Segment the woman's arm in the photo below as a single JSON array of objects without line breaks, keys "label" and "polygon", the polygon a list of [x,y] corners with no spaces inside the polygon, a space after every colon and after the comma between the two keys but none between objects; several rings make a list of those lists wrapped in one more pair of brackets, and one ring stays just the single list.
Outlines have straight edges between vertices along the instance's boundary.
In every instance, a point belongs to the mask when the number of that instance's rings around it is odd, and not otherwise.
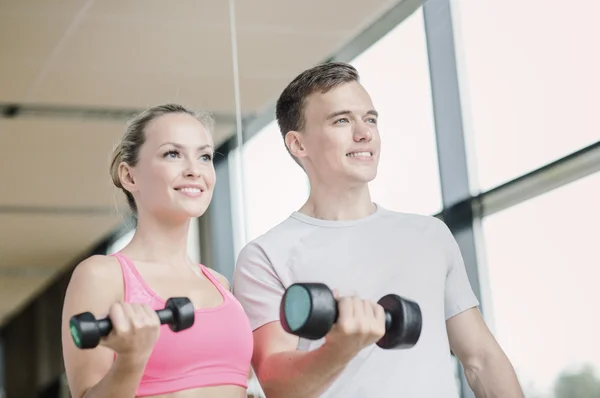
[{"label": "woman's arm", "polygon": [[[65,296],[62,319],[62,335],[63,357],[70,391],[73,398],[116,397],[134,397],[143,373],[149,354],[132,346],[152,346],[152,328],[158,329],[158,322],[150,311],[140,305],[120,304],[123,300],[123,286],[121,270],[116,259],[98,255],[89,258],[78,265],[73,273]],[[98,319],[109,315],[113,324],[113,332],[94,349],[79,349],[73,342],[69,328],[69,321],[71,316],[88,311]],[[131,344],[131,338],[137,336],[139,343]],[[120,352],[116,360],[114,347],[118,347]],[[133,319],[141,320],[134,324]],[[131,350],[126,349],[131,345]]]}]

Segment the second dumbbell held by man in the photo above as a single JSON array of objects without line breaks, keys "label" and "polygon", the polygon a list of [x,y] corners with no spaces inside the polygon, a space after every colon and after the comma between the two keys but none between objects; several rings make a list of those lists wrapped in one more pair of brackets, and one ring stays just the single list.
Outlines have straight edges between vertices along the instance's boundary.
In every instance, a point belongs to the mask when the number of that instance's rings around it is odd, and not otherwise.
[{"label": "second dumbbell held by man", "polygon": [[[347,334],[363,333],[371,331],[380,338],[375,342],[379,347],[389,349],[411,348],[417,343],[421,333],[422,325],[422,316],[420,306],[413,301],[394,294],[387,294],[375,303],[363,300],[357,297],[340,297],[323,283],[296,283],[288,287],[282,299],[280,309],[280,321],[285,331],[300,337],[316,340],[325,337],[335,326]],[[379,336],[383,330],[383,335]]]}]

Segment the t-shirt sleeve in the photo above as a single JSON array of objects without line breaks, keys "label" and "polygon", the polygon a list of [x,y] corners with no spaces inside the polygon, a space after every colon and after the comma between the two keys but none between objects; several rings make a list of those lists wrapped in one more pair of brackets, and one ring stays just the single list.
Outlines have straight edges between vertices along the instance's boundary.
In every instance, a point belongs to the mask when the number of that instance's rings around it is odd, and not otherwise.
[{"label": "t-shirt sleeve", "polygon": [[262,248],[254,242],[250,242],[239,253],[233,278],[233,293],[244,309],[249,319],[253,331],[269,322],[279,320],[279,311],[281,299],[285,291],[283,284],[274,269],[270,260]]},{"label": "t-shirt sleeve", "polygon": [[443,227],[444,244],[448,258],[448,266],[446,278],[445,293],[445,316],[446,320],[468,309],[478,306],[479,302],[473,291],[469,280],[461,251],[457,242],[447,226],[442,221]]}]

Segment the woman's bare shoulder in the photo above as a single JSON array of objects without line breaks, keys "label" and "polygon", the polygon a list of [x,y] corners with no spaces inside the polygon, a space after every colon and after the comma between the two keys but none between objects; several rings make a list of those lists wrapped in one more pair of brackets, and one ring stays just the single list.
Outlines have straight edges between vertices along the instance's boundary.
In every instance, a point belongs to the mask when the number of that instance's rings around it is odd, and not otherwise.
[{"label": "woman's bare shoulder", "polygon": [[210,268],[206,267],[211,274],[228,290],[231,290],[230,284],[226,277],[214,270]]},{"label": "woman's bare shoulder", "polygon": [[117,297],[122,296],[123,288],[123,279],[121,269],[118,261],[115,257],[106,255],[93,255],[80,262],[74,269],[71,275],[69,286],[71,292],[76,292],[89,291],[90,294],[107,297]]},{"label": "woman's bare shoulder", "polygon": [[85,259],[78,264],[73,271],[73,275],[77,274],[77,276],[81,278],[107,279],[112,279],[116,277],[120,277],[120,267],[118,261],[115,257],[107,255],[94,255]]}]

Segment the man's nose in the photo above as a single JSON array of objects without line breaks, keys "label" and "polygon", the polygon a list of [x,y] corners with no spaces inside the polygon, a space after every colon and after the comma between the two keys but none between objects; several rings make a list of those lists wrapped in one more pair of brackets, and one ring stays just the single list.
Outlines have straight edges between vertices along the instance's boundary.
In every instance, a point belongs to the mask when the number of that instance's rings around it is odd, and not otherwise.
[{"label": "man's nose", "polygon": [[360,141],[371,141],[373,136],[370,126],[362,122],[357,124],[356,125],[354,133],[354,137],[355,141],[359,142]]}]

